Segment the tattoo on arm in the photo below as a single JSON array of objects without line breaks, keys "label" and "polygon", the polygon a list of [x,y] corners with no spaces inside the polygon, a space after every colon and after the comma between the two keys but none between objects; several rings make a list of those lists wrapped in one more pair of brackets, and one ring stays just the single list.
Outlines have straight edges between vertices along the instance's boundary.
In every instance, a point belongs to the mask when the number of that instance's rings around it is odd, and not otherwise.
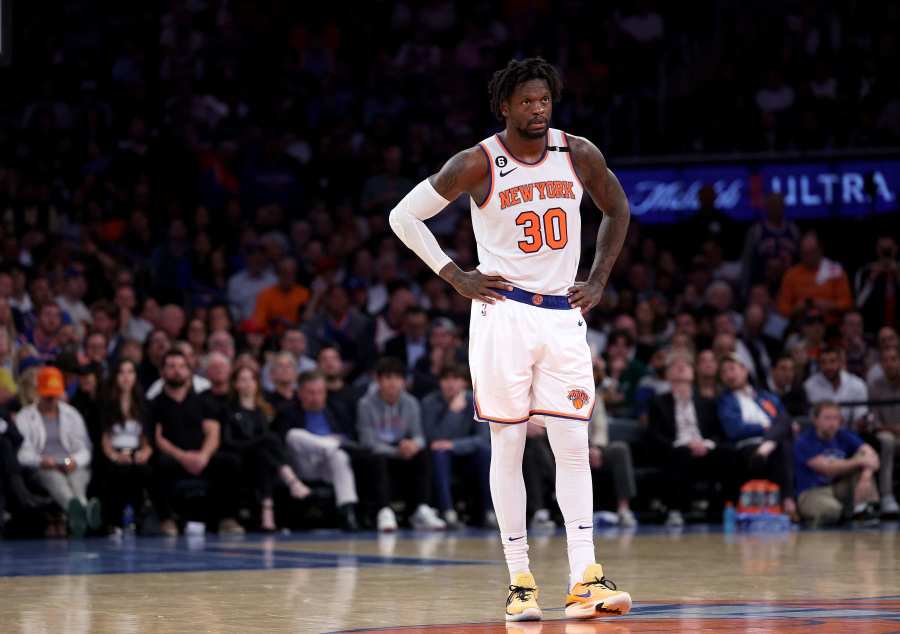
[{"label": "tattoo on arm", "polygon": [[444,165],[439,172],[429,177],[429,181],[438,193],[445,198],[452,201],[465,192],[471,192],[487,175],[487,166],[483,154],[477,146],[460,152],[449,159]]}]

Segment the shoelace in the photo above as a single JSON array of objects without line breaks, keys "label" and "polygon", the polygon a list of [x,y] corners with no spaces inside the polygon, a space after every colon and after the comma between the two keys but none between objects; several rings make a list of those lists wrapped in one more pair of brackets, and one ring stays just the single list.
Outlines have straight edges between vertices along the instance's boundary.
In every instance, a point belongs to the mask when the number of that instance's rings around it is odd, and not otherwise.
[{"label": "shoelace", "polygon": [[514,596],[521,601],[527,601],[530,597],[529,595],[537,589],[530,587],[525,587],[513,585],[509,585],[510,595],[508,598],[507,605],[511,602]]},{"label": "shoelace", "polygon": [[595,577],[593,581],[587,581],[583,582],[585,586],[596,585],[600,585],[612,591],[617,591],[617,587],[615,583],[604,576],[599,579]]}]

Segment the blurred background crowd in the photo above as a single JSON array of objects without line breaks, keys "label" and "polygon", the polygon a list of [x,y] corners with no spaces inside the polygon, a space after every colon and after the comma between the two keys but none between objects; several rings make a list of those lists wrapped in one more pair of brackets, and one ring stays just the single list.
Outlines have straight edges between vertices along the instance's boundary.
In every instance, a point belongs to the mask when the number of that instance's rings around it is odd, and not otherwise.
[{"label": "blurred background crowd", "polygon": [[[141,8],[84,0],[16,3],[14,63],[0,70],[5,91],[0,110],[0,523],[54,536],[140,527],[173,535],[185,519],[214,517],[221,532],[326,524],[394,530],[400,522],[427,529],[494,523],[485,476],[490,453],[486,430],[474,423],[466,369],[469,304],[400,245],[387,226],[387,212],[409,189],[453,154],[497,130],[487,106],[486,80],[511,57],[540,54],[560,67],[567,85],[552,124],[595,141],[615,170],[617,159],[658,154],[872,149],[900,144],[900,91],[889,66],[897,56],[900,9],[897,3],[734,2],[709,0],[679,7],[659,2],[382,2],[340,6],[210,0],[179,0]],[[794,223],[778,194],[767,195],[753,223],[737,223],[719,210],[705,187],[696,214],[677,226],[633,226],[602,303],[587,316],[597,382],[591,454],[598,503],[628,527],[644,514],[678,526],[703,500],[733,500],[741,480],[760,475],[779,483],[787,512],[816,522],[896,513],[892,469],[900,416],[900,380],[896,222],[876,219]],[[531,522],[553,526],[552,462],[543,431],[534,426],[526,457]],[[467,201],[460,199],[430,224],[451,256],[463,269],[477,264]],[[847,464],[842,472],[809,471],[820,441],[833,450],[840,439]],[[590,262],[601,214],[585,202],[584,265]],[[334,498],[333,513],[312,501]]]}]

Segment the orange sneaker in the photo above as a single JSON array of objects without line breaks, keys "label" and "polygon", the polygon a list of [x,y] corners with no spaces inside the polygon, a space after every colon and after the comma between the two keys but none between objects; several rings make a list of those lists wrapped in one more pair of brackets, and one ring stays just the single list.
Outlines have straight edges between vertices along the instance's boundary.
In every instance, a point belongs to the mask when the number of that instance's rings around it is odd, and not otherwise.
[{"label": "orange sneaker", "polygon": [[581,582],[575,584],[566,599],[565,613],[567,617],[585,619],[604,616],[625,615],[630,611],[632,604],[631,596],[626,592],[618,590],[615,584],[604,576],[602,566],[598,564],[592,564],[586,569]]}]

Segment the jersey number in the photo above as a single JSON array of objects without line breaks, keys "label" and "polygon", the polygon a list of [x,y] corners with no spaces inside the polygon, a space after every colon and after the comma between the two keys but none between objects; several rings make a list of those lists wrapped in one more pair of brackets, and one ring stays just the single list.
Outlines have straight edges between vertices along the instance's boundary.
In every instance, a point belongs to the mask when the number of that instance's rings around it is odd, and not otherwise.
[{"label": "jersey number", "polygon": [[[526,253],[534,253],[540,250],[545,242],[552,250],[558,250],[564,248],[568,242],[566,214],[562,208],[554,207],[544,213],[542,222],[538,214],[533,211],[526,211],[519,214],[516,219],[516,225],[524,227],[524,239],[518,242],[519,248]],[[543,224],[543,234],[541,229]]]}]

